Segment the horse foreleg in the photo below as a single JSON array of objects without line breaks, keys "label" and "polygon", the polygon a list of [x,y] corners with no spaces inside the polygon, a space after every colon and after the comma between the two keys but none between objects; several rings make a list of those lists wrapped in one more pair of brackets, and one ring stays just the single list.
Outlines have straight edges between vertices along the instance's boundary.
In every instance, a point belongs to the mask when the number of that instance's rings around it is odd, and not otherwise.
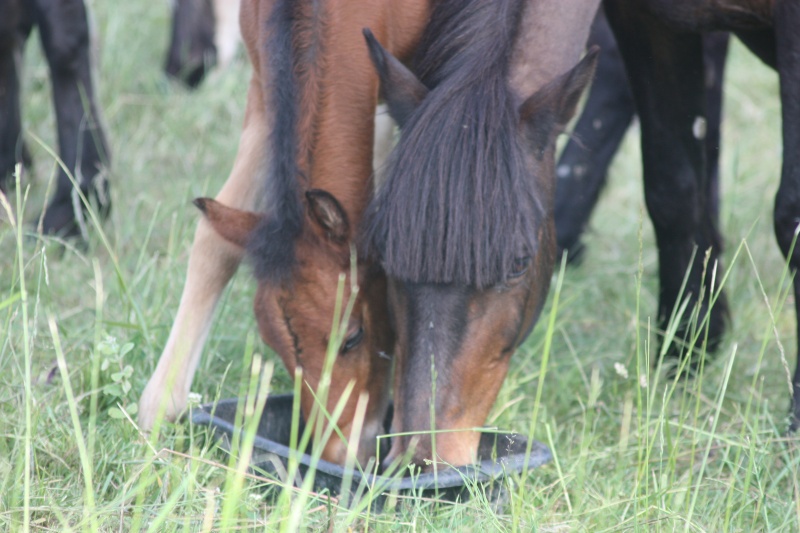
[{"label": "horse foreleg", "polygon": [[722,32],[716,32],[704,36],[703,42],[704,48],[705,81],[706,87],[706,115],[707,121],[706,156],[708,180],[706,184],[706,199],[708,207],[711,211],[715,223],[719,223],[719,159],[721,147],[721,130],[723,95],[722,88],[730,34]]},{"label": "horse foreleg", "polygon": [[20,89],[18,68],[20,53],[17,44],[17,28],[21,14],[21,6],[19,0],[0,0],[0,11],[8,14],[0,20],[0,190],[5,190],[5,184],[13,172],[15,165],[19,160],[17,156],[21,130],[20,105],[19,93]]},{"label": "horse foreleg", "polygon": [[[90,29],[84,0],[36,0],[36,18],[44,51],[50,68],[58,132],[59,154],[65,166],[79,184],[82,192],[96,201],[101,214],[106,215],[111,207],[107,182],[101,168],[107,166],[109,157],[105,135],[99,121],[99,115],[92,75]],[[74,236],[81,233],[74,208],[80,204],[77,198],[73,199],[73,185],[64,169],[59,168],[55,195],[47,208],[43,222],[43,232]]]},{"label": "horse foreleg", "polygon": [[[706,111],[702,37],[698,35],[678,34],[646,12],[639,2],[631,0],[606,0],[606,11],[627,67],[641,123],[641,136],[646,204],[653,224],[659,251],[659,275],[660,279],[659,324],[665,329],[674,310],[680,306],[679,297],[691,303],[678,325],[676,341],[686,340],[695,327],[687,320],[695,305],[699,307],[698,324],[708,316],[708,350],[715,348],[724,330],[728,308],[722,295],[711,308],[710,299],[716,288],[712,287],[713,271],[717,269],[721,238],[717,232],[713,214],[707,205],[705,159]],[[679,356],[684,351],[678,343],[671,343],[667,353]],[[688,281],[683,295],[681,288],[688,269]]]},{"label": "horse foreleg", "polygon": [[[237,269],[243,255],[243,250],[233,245],[217,234],[205,219],[201,218],[198,224],[190,254],[186,280],[178,311],[166,345],[153,374],[142,394],[139,409],[139,425],[146,430],[151,429],[160,413],[170,420],[174,420],[186,407],[188,395],[211,324],[214,310],[225,287]],[[248,94],[245,121],[235,162],[231,173],[216,199],[227,206],[251,211],[260,209],[259,201],[262,197],[262,186],[269,157],[269,125],[265,116],[265,109],[258,80],[251,80]]]},{"label": "horse foreleg", "polygon": [[[775,198],[774,219],[776,236],[781,249],[794,273],[794,288],[796,312],[800,317],[800,280],[797,273],[800,266],[800,247],[796,241],[800,225],[800,39],[796,29],[800,26],[800,4],[792,0],[778,0],[775,5],[775,40],[777,44],[777,63],[780,80],[780,90],[782,106],[783,162],[780,185]],[[800,425],[800,365],[797,365],[793,379],[793,393],[791,429],[796,430]],[[800,330],[798,330],[798,343],[800,343]]]}]

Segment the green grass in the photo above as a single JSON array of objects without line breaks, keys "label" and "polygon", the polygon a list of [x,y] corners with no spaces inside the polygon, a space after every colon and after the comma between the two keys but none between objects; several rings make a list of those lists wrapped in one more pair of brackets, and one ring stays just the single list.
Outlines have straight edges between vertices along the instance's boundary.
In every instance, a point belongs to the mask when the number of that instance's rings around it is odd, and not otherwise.
[{"label": "green grass", "polygon": [[[555,312],[552,297],[537,328],[516,356],[487,424],[532,435],[551,445],[558,458],[551,465],[509,480],[509,499],[498,506],[479,496],[459,505],[401,498],[394,513],[375,513],[364,507],[346,508],[312,494],[285,490],[283,501],[263,498],[263,481],[248,475],[198,428],[187,424],[170,425],[154,443],[142,439],[129,417],[167,338],[180,295],[191,238],[198,215],[190,199],[215,194],[228,174],[236,149],[249,70],[243,58],[192,94],[166,82],[160,71],[167,38],[167,3],[97,1],[94,6],[101,44],[100,98],[110,136],[114,211],[104,227],[108,247],[95,227],[88,250],[35,239],[1,214],[0,243],[0,529],[193,531],[224,528],[291,529],[296,522],[308,529],[592,531],[628,530],[797,531],[800,527],[797,445],[785,433],[789,393],[787,369],[794,367],[796,342],[789,284],[772,231],[771,213],[781,156],[776,76],[735,45],[729,62],[722,172],[725,285],[734,319],[718,355],[707,360],[699,379],[674,383],[650,364],[658,358],[654,318],[657,297],[655,241],[643,205],[635,131],[626,141],[593,221],[583,266],[565,271]],[[272,352],[258,341],[251,309],[253,286],[244,268],[226,293],[192,389],[205,400],[233,396],[251,383],[249,360],[259,354],[275,368],[270,390],[291,391],[294,383]],[[35,139],[55,145],[46,66],[33,39],[26,54],[24,117],[37,166],[8,201],[29,222],[38,214],[55,162]]]}]

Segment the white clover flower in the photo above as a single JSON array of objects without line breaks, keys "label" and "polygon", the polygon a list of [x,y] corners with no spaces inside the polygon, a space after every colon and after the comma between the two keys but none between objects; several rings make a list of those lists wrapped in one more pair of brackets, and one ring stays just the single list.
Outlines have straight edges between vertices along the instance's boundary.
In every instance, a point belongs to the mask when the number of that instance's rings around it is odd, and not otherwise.
[{"label": "white clover flower", "polygon": [[192,407],[195,406],[199,406],[202,402],[202,396],[200,393],[194,392],[190,392],[188,395],[188,405]]}]

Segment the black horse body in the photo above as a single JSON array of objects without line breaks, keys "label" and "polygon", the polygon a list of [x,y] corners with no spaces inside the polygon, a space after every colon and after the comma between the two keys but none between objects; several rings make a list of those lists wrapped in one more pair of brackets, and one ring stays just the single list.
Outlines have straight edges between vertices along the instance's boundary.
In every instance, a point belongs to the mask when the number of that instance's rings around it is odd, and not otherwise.
[{"label": "black horse body", "polygon": [[[712,31],[733,31],[756,55],[778,71],[782,104],[783,166],[774,209],[774,224],[778,244],[794,273],[800,266],[800,249],[794,245],[800,219],[800,31],[800,2],[792,0],[604,0],[605,11],[624,59],[641,123],[641,136],[646,204],[654,227],[659,253],[660,294],[659,303],[660,324],[664,327],[678,301],[684,277],[689,272],[684,295],[688,295],[701,321],[707,318],[708,348],[714,349],[726,326],[727,306],[723,294],[719,294],[713,306],[708,305],[717,292],[711,271],[717,266],[722,241],[713,210],[708,207],[706,140],[694,125],[707,114],[703,58],[703,34]],[[692,346],[703,342],[704,325],[696,331],[685,321],[678,331],[678,339],[684,339]],[[792,428],[797,428],[800,417],[800,374],[796,369],[793,382]],[[800,280],[794,277],[795,310],[800,313]],[[685,347],[673,342],[668,352],[674,355],[688,354]]]},{"label": "black horse body", "polygon": [[[587,46],[599,46],[601,50],[595,79],[581,115],[574,128],[570,139],[562,151],[556,169],[557,178],[555,213],[558,249],[567,251],[569,262],[580,261],[584,248],[581,238],[606,180],[608,168],[635,116],[636,110],[624,65],[612,31],[601,8],[593,22]],[[706,120],[706,154],[708,178],[706,184],[706,198],[716,219],[718,214],[720,133],[722,106],[722,83],[729,38],[727,32],[713,32],[704,37],[704,52],[707,107]]]},{"label": "black horse body", "polygon": [[80,233],[74,206],[81,205],[81,201],[73,196],[73,185],[66,172],[72,173],[85,197],[95,200],[102,214],[107,214],[110,207],[107,182],[102,170],[108,163],[108,151],[104,133],[100,124],[92,76],[89,21],[83,0],[0,0],[0,80],[0,189],[6,190],[16,164],[27,159],[22,139],[20,70],[22,50],[34,26],[38,27],[42,44],[50,69],[57,124],[59,155],[66,169],[58,167],[55,193],[46,209],[43,219],[43,229],[45,233],[74,236]]}]

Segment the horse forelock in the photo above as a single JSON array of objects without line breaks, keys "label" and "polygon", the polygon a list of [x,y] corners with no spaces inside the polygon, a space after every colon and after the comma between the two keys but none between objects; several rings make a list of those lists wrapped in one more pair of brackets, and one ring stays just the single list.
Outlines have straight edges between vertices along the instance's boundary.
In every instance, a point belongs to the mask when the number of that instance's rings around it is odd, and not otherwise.
[{"label": "horse forelock", "polygon": [[[484,6],[495,8],[495,2],[458,2],[446,0],[434,12],[429,30],[437,33],[424,45],[427,51],[419,59],[419,71],[425,74],[431,91],[411,117],[388,164],[385,183],[371,204],[364,225],[366,243],[379,256],[387,273],[393,277],[416,283],[456,283],[485,288],[504,281],[516,258],[533,255],[537,249],[536,230],[544,219],[543,208],[521,144],[517,103],[508,86],[507,75],[513,43],[519,2],[515,0],[496,1],[499,13]],[[451,28],[436,15],[449,15],[454,4],[464,5],[469,16],[457,15]],[[495,17],[493,27],[484,16]]]}]

